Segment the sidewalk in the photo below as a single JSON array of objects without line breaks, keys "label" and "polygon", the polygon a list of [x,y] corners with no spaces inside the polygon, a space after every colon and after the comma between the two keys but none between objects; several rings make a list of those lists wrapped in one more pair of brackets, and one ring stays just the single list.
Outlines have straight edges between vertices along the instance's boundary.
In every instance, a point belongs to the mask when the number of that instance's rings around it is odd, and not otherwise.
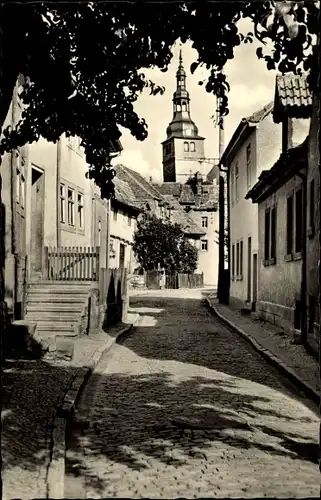
[{"label": "sidewalk", "polygon": [[27,499],[32,498],[46,498],[48,493],[47,488],[47,479],[50,460],[50,452],[52,445],[52,430],[54,418],[57,408],[62,402],[66,393],[76,378],[84,372],[97,351],[110,348],[121,331],[132,326],[122,324],[110,329],[107,333],[101,330],[90,335],[80,337],[75,344],[74,357],[72,361],[41,359],[9,359],[4,362],[2,377],[2,429],[1,433],[3,497],[6,500],[13,498]]},{"label": "sidewalk", "polygon": [[244,315],[232,304],[228,306],[218,303],[216,296],[210,295],[206,297],[210,306],[219,317],[228,323],[251,342],[254,347],[276,364],[295,382],[299,383],[306,391],[311,398],[317,402],[320,392],[320,384],[319,365],[317,361],[307,353],[302,345],[297,345],[293,343],[291,338],[278,327],[269,323],[249,315]]}]

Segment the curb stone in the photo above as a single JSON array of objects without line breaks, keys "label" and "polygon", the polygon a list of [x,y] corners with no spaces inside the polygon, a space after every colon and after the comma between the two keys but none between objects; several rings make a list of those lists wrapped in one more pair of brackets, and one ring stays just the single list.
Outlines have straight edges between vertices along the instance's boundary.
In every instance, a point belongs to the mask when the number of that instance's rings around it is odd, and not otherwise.
[{"label": "curb stone", "polygon": [[207,303],[210,308],[215,314],[220,319],[252,345],[252,347],[264,357],[268,361],[275,366],[293,383],[304,392],[306,396],[319,406],[320,403],[320,396],[312,386],[305,382],[297,375],[293,369],[289,367],[278,357],[265,348],[250,335],[222,315],[213,304],[212,305],[207,297],[206,299]]},{"label": "curb stone", "polygon": [[87,366],[80,368],[73,379],[70,387],[67,391],[54,419],[52,438],[51,445],[50,460],[47,473],[47,498],[64,499],[64,493],[65,458],[66,448],[66,439],[67,421],[71,419],[75,410],[75,406],[84,387],[103,355],[110,351],[120,337],[132,329],[138,321],[139,317],[132,323],[127,325],[118,332],[115,337],[111,339],[105,344],[97,349],[91,357]]}]

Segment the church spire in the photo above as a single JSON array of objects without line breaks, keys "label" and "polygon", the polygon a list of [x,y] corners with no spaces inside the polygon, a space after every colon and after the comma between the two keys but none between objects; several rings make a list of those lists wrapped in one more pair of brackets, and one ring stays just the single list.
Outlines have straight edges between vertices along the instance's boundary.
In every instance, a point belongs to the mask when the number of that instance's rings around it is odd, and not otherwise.
[{"label": "church spire", "polygon": [[190,99],[189,94],[186,88],[186,73],[183,64],[182,48],[179,52],[179,63],[176,75],[177,84],[176,89],[173,95],[173,117],[171,122],[167,129],[167,138],[168,138],[174,135],[181,137],[188,136],[198,136],[198,130],[191,118],[190,113]]}]

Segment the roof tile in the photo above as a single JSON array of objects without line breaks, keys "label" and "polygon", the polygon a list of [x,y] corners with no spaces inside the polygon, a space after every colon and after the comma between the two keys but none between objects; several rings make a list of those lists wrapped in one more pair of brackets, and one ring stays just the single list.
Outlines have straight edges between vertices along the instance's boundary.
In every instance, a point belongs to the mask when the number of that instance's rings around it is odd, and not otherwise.
[{"label": "roof tile", "polygon": [[274,122],[279,123],[282,119],[284,110],[288,109],[288,116],[294,118],[306,118],[310,117],[312,106],[312,95],[309,89],[306,74],[302,75],[296,75],[292,73],[290,73],[283,75],[277,75],[276,80],[276,86],[275,101],[273,113]]}]

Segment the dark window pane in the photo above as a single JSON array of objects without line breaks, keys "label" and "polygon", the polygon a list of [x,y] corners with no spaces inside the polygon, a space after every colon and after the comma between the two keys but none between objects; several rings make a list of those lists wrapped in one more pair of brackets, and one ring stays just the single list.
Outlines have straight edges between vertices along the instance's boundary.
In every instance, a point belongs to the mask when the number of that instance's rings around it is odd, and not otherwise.
[{"label": "dark window pane", "polygon": [[314,185],[314,181],[313,179],[310,183],[310,215],[309,213],[310,219],[310,228],[314,228],[314,212],[315,208],[314,193],[315,190]]},{"label": "dark window pane", "polygon": [[265,212],[265,224],[264,243],[264,260],[268,260],[269,258],[270,235],[270,211],[266,211],[268,212]]},{"label": "dark window pane", "polygon": [[296,252],[300,252],[302,249],[302,229],[303,215],[302,194],[302,189],[301,189],[296,192],[296,206],[295,210],[296,214],[296,227],[295,244],[295,248]]},{"label": "dark window pane", "polygon": [[292,253],[293,241],[293,196],[290,196],[287,200],[287,255],[289,255]]},{"label": "dark window pane", "polygon": [[274,207],[271,211],[271,259],[276,259],[276,208]]}]

